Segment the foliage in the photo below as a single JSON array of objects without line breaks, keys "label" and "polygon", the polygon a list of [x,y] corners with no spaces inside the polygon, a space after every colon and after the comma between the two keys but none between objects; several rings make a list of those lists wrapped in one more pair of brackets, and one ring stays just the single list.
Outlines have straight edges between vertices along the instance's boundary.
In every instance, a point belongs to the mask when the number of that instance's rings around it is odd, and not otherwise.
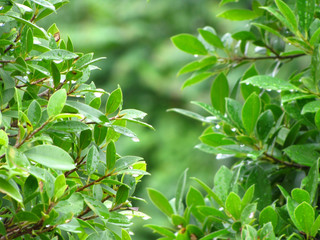
[{"label": "foliage", "polygon": [[[192,178],[201,191],[191,186],[184,197],[187,170],[179,179],[175,198],[169,201],[163,194],[154,189],[149,189],[149,196],[152,201],[168,218],[173,227],[165,227],[154,225],[146,225],[153,230],[162,235],[162,239],[284,239],[319,239],[320,221],[318,191],[319,167],[319,121],[320,114],[319,99],[320,95],[319,58],[320,23],[319,16],[319,0],[275,1],[261,1],[253,0],[251,9],[233,9],[222,12],[217,16],[234,21],[250,21],[242,30],[232,33],[226,33],[221,37],[212,27],[198,28],[199,35],[181,34],[173,37],[172,41],[176,47],[199,58],[180,69],[179,74],[193,73],[183,84],[183,89],[215,76],[210,92],[211,103],[191,102],[207,112],[208,116],[182,109],[170,109],[208,125],[199,138],[201,142],[196,148],[215,155],[217,159],[233,158],[234,162],[231,168],[222,166],[215,175],[213,189],[197,178]],[[237,1],[223,0],[220,5]],[[294,66],[294,72],[288,72],[289,66]],[[231,80],[236,73],[237,79]]]},{"label": "foliage", "polygon": [[135,187],[146,173],[146,164],[141,157],[133,156],[121,156],[116,151],[116,143],[121,135],[127,136],[138,142],[137,135],[126,127],[127,121],[153,128],[140,120],[147,114],[135,109],[122,109],[123,101],[122,91],[120,87],[110,93],[96,88],[94,83],[85,83],[89,80],[91,71],[98,68],[93,64],[105,58],[93,59],[93,53],[86,54],[75,52],[71,39],[61,41],[59,28],[54,24],[47,30],[38,26],[37,21],[46,17],[67,3],[67,0],[30,0],[22,1],[0,0],[0,109],[0,239],[132,239],[127,231],[133,216],[147,217],[131,204],[132,200],[143,200],[134,196]]}]

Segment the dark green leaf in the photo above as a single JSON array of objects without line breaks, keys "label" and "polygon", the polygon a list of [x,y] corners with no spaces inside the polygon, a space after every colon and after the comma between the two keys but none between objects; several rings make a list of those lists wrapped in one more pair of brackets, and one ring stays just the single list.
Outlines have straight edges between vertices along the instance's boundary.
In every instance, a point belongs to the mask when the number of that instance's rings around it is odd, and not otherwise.
[{"label": "dark green leaf", "polygon": [[42,116],[41,107],[37,100],[33,100],[29,106],[27,114],[29,120],[33,126],[36,126],[40,120]]},{"label": "dark green leaf", "polygon": [[107,102],[106,107],[106,113],[107,115],[112,113],[116,111],[120,106],[122,102],[122,92],[120,88],[119,88],[115,90],[114,90],[110,95]]},{"label": "dark green leaf", "polygon": [[94,127],[94,139],[96,143],[98,146],[104,142],[106,138],[108,129],[107,127],[98,125],[96,124]]},{"label": "dark green leaf", "polygon": [[299,26],[302,31],[303,29],[305,33],[308,32],[310,26],[314,18],[315,4],[315,0],[307,0],[309,1],[301,0],[297,0],[296,4],[297,6],[296,10],[297,9],[299,20]]},{"label": "dark green leaf", "polygon": [[93,198],[89,196],[85,196],[84,199],[84,200],[88,206],[92,211],[103,219],[108,219],[110,215],[109,210],[102,202]]},{"label": "dark green leaf", "polygon": [[129,195],[129,188],[127,186],[123,185],[121,185],[118,190],[116,196],[114,205],[116,206],[122,203],[123,203],[128,199]]},{"label": "dark green leaf", "polygon": [[72,132],[70,133],[76,132],[80,132],[89,129],[88,125],[79,121],[70,120],[66,120],[64,121],[60,121],[53,124],[52,127],[55,130],[67,132]]},{"label": "dark green leaf", "polygon": [[261,104],[259,96],[254,92],[246,99],[246,101],[242,109],[242,119],[243,125],[246,130],[248,134],[250,134],[254,131],[257,120],[260,114],[261,108]]},{"label": "dark green leaf", "polygon": [[81,131],[80,136],[79,142],[80,141],[79,147],[80,149],[84,149],[88,147],[92,140],[92,133],[90,129],[86,129],[86,130]]},{"label": "dark green leaf", "polygon": [[210,92],[212,106],[217,110],[218,110],[223,114],[225,113],[226,103],[226,102],[225,98],[229,97],[229,86],[228,81],[224,73],[220,73],[215,79],[211,87],[211,94]]},{"label": "dark green leaf", "polygon": [[302,185],[303,185],[305,190],[309,192],[311,201],[312,203],[317,202],[316,196],[317,196],[318,191],[318,187],[319,169],[319,159],[317,159],[313,164],[310,169],[306,178],[303,180]]},{"label": "dark green leaf", "polygon": [[177,212],[178,212],[182,203],[182,199],[184,195],[185,188],[187,175],[188,169],[186,169],[180,177],[178,181],[177,186],[175,201],[175,207]]},{"label": "dark green leaf", "polygon": [[106,158],[107,167],[108,171],[110,171],[114,168],[116,159],[116,150],[115,146],[114,141],[110,141],[110,142],[107,147]]},{"label": "dark green leaf", "polygon": [[242,123],[241,115],[242,107],[241,103],[235,100],[230,98],[226,98],[226,111],[228,115],[228,116],[232,121],[238,128],[238,129],[242,129],[243,128]]},{"label": "dark green leaf", "polygon": [[260,115],[257,121],[256,128],[256,133],[260,140],[265,141],[268,136],[274,124],[274,117],[271,111],[272,110],[267,110]]},{"label": "dark green leaf", "polygon": [[316,150],[315,152],[314,146],[306,144],[304,145],[294,145],[290,146],[283,150],[290,158],[293,161],[306,166],[310,166],[314,165],[314,164],[320,156],[320,155]]}]

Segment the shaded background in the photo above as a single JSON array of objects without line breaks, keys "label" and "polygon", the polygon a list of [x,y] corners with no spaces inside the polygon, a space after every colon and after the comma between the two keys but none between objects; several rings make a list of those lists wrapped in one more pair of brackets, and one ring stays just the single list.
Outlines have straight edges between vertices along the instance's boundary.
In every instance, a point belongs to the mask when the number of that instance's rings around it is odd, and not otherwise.
[{"label": "shaded background", "polygon": [[[144,177],[136,193],[137,196],[147,199],[146,188],[153,187],[164,193],[170,200],[174,195],[177,180],[185,169],[189,167],[189,176],[198,177],[211,186],[215,171],[220,163],[215,160],[213,155],[203,153],[193,148],[199,142],[198,137],[203,129],[200,123],[172,112],[166,112],[167,109],[175,107],[193,110],[193,106],[188,103],[192,100],[203,101],[209,103],[208,87],[212,84],[210,80],[181,92],[181,86],[186,77],[175,77],[178,70],[186,63],[190,61],[190,56],[177,50],[170,41],[171,36],[181,33],[187,33],[196,34],[197,29],[208,25],[214,27],[218,33],[224,33],[231,28],[235,28],[234,23],[219,19],[214,16],[223,9],[218,9],[218,1],[208,0],[152,0],[148,3],[144,0],[71,0],[69,4],[65,5],[58,12],[39,24],[47,29],[54,21],[60,30],[61,36],[65,40],[68,35],[72,39],[75,49],[85,53],[94,52],[96,57],[106,56],[107,60],[97,64],[102,70],[91,73],[91,78],[98,88],[102,88],[110,92],[120,85],[124,94],[124,108],[135,108],[148,113],[146,121],[154,126],[156,131],[149,130],[139,126],[131,126],[140,139],[140,143],[136,143],[127,138],[122,138],[117,144],[117,151],[123,155],[136,155],[144,157],[147,162],[151,176]],[[161,223],[165,216],[150,204],[138,203],[141,210],[153,218],[147,221],[137,220],[132,229],[135,233],[134,240],[156,239],[149,229],[143,228],[142,225],[152,223]]]}]

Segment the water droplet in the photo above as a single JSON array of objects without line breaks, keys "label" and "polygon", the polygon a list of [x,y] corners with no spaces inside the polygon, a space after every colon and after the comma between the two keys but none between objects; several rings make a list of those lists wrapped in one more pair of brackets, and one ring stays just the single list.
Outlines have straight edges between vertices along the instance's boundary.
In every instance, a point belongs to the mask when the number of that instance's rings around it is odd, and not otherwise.
[{"label": "water droplet", "polygon": [[46,225],[46,227],[50,227],[50,225]]},{"label": "water droplet", "polygon": [[241,144],[240,147],[242,148],[246,145],[243,144]]},{"label": "water droplet", "polygon": [[80,95],[75,95],[75,97],[80,98],[82,96]]},{"label": "water droplet", "polygon": [[293,89],[288,90],[291,92],[295,92],[295,90]]},{"label": "water droplet", "polygon": [[266,89],[266,91],[270,92],[271,91],[273,90],[271,89]]},{"label": "water droplet", "polygon": [[251,212],[249,216],[249,218],[253,218],[254,216],[254,212]]},{"label": "water droplet", "polygon": [[223,211],[224,209],[225,208],[221,207],[220,206],[219,211]]},{"label": "water droplet", "polygon": [[251,83],[247,82],[244,84],[248,85]]},{"label": "water droplet", "polygon": [[217,124],[215,127],[216,129],[220,129],[221,126]]},{"label": "water droplet", "polygon": [[53,60],[54,63],[58,64],[64,61],[62,60]]},{"label": "water droplet", "polygon": [[228,158],[234,156],[233,154],[222,154],[220,153],[216,155],[216,159],[219,160]]},{"label": "water droplet", "polygon": [[131,141],[137,142],[141,141],[137,138],[135,137],[131,139],[133,140]]},{"label": "water droplet", "polygon": [[1,22],[0,25],[0,27],[2,27],[6,24]]},{"label": "water droplet", "polygon": [[232,128],[231,130],[232,132],[236,132],[237,129],[236,128]]},{"label": "water droplet", "polygon": [[145,216],[141,219],[146,220],[150,219],[150,217],[149,216]]},{"label": "water droplet", "polygon": [[281,93],[281,90],[277,90],[278,93]]},{"label": "water droplet", "polygon": [[200,55],[197,54],[195,54],[194,57],[196,58]]},{"label": "water droplet", "polygon": [[134,174],[131,176],[136,177],[140,176],[138,175],[140,174]]},{"label": "water droplet", "polygon": [[3,10],[5,8],[2,6],[0,6],[0,10]]}]

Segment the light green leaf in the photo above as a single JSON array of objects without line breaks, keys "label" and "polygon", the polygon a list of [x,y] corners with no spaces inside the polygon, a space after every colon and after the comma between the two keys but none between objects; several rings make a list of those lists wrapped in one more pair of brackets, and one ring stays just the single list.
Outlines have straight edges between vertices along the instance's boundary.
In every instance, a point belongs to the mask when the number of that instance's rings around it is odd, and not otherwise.
[{"label": "light green leaf", "polygon": [[29,120],[33,126],[36,126],[40,120],[42,116],[41,107],[37,100],[33,100],[29,106],[27,114]]},{"label": "light green leaf", "polygon": [[33,161],[41,164],[47,167],[60,170],[70,170],[75,168],[74,161],[67,152],[66,152],[62,149],[58,147],[50,145],[40,145],[31,148],[24,152],[24,153],[29,159]]},{"label": "light green leaf", "polygon": [[199,61],[195,61],[187,64],[180,69],[177,75],[179,76],[179,75],[191,72],[198,70],[199,70],[208,66],[213,65],[217,62],[217,58],[214,56],[209,56],[204,58]]},{"label": "light green leaf", "polygon": [[231,192],[228,196],[226,200],[225,206],[227,211],[232,215],[234,219],[239,220],[241,215],[241,200],[239,196],[235,193],[233,192]]},{"label": "light green leaf", "polygon": [[135,156],[125,156],[116,160],[114,167],[116,170],[117,171],[121,171],[121,170],[129,168],[130,166],[139,161],[143,160],[143,158]]},{"label": "light green leaf", "polygon": [[320,228],[320,215],[318,215],[318,216],[314,222],[311,229],[311,236],[314,237],[316,236]]},{"label": "light green leaf", "polygon": [[74,59],[78,57],[78,55],[74,53],[70,52],[66,50],[60,49],[53,49],[55,50],[48,51],[36,57],[39,59],[52,60],[56,60],[60,61],[61,60],[65,60]]},{"label": "light green leaf", "polygon": [[226,229],[222,229],[224,230],[219,230],[211,233],[199,239],[200,240],[211,240],[216,238],[220,236],[227,235],[229,234],[229,231]]},{"label": "light green leaf", "polygon": [[39,5],[52,10],[55,11],[55,8],[53,4],[45,0],[30,0],[33,2]]},{"label": "light green leaf", "polygon": [[169,202],[165,197],[163,194],[156,190],[151,188],[147,188],[149,197],[155,206],[157,207],[165,214],[169,217],[174,213],[173,209]]},{"label": "light green leaf", "polygon": [[17,202],[22,203],[23,201],[22,197],[17,187],[13,186],[10,181],[8,181],[5,179],[1,177],[0,178],[0,192],[1,192],[8,195],[10,197],[17,201]]},{"label": "light green leaf", "polygon": [[293,12],[286,3],[281,0],[275,0],[275,2],[278,8],[283,15],[286,19],[289,24],[291,24],[288,26],[292,26],[290,28],[295,34],[298,30],[298,26],[296,18],[294,13]]},{"label": "light green leaf", "polygon": [[47,112],[49,117],[53,117],[61,113],[62,110],[66,102],[67,96],[66,90],[65,89],[61,89],[57,91],[50,97],[47,108]]},{"label": "light green leaf", "polygon": [[218,110],[223,114],[225,113],[226,103],[226,102],[225,98],[229,97],[229,86],[228,81],[224,73],[220,73],[215,79],[211,87],[211,94],[210,92],[212,106],[217,110]]},{"label": "light green leaf", "polygon": [[278,223],[278,215],[275,210],[274,210],[272,206],[267,206],[260,212],[259,219],[259,224],[262,225],[267,224],[265,223],[271,222],[273,227],[273,228],[277,228],[276,227]]},{"label": "light green leaf", "polygon": [[103,240],[101,239],[110,240],[116,240],[115,236],[114,235],[110,230],[106,229],[103,231],[95,232],[90,234],[85,240]]},{"label": "light green leaf", "polygon": [[176,237],[171,231],[164,227],[163,227],[156,225],[150,224],[148,224],[143,227],[147,227],[153,230],[153,232],[157,233],[163,236],[169,237],[169,239],[175,239]]},{"label": "light green leaf", "polygon": [[166,111],[171,111],[176,112],[183,115],[202,122],[207,122],[206,118],[202,116],[199,114],[192,112],[188,110],[181,109],[175,108],[171,108],[173,109],[169,109]]},{"label": "light green leaf", "polygon": [[219,170],[217,172],[214,177],[214,189],[215,193],[219,196],[222,201],[226,201],[227,197],[229,193],[232,180],[233,174],[231,170],[224,166],[221,166]]},{"label": "light green leaf", "polygon": [[202,72],[198,74],[196,74],[187,79],[184,83],[182,87],[183,90],[185,88],[191,86],[195,84],[205,80],[209,78],[209,77],[213,75],[212,74],[211,72]]},{"label": "light green leaf", "polygon": [[206,55],[207,53],[207,51],[204,46],[197,38],[192,35],[188,34],[180,34],[171,38],[171,40],[175,46],[179,49],[183,51],[191,54],[202,55]]},{"label": "light green leaf", "polygon": [[198,29],[198,31],[205,41],[209,43],[211,45],[215,47],[223,49],[224,47],[223,43],[222,42],[218,36],[217,36],[213,33],[209,31],[202,29]]},{"label": "light green leaf", "polygon": [[70,132],[71,133],[76,132],[80,132],[89,129],[88,125],[84,123],[79,121],[70,120],[66,120],[64,121],[60,121],[53,124],[51,128],[58,131]]},{"label": "light green leaf", "polygon": [[291,193],[292,198],[298,203],[301,204],[299,203],[305,202],[310,203],[310,194],[306,191],[302,189],[296,188],[292,190]]},{"label": "light green leaf", "polygon": [[126,230],[122,229],[121,232],[121,240],[131,240],[131,236],[130,235]]},{"label": "light green leaf", "polygon": [[247,204],[243,209],[241,213],[241,215],[240,219],[242,224],[248,224],[253,221],[255,212],[256,212],[257,204],[255,203],[250,203],[252,204]]},{"label": "light green leaf", "polygon": [[85,196],[84,199],[85,202],[92,211],[103,219],[108,219],[110,215],[109,209],[100,201],[95,199],[94,198],[89,196]]},{"label": "light green leaf", "polygon": [[299,26],[301,30],[304,30],[304,32],[307,32],[314,18],[315,4],[315,0],[307,0],[309,1],[301,0],[297,0],[296,3],[297,7],[296,8],[298,13],[299,21]]},{"label": "light green leaf", "polygon": [[301,228],[300,230],[304,232],[308,235],[311,233],[311,229],[314,222],[315,217],[315,213],[314,210],[311,205],[305,202],[303,202],[295,209],[294,213],[295,217]]},{"label": "light green leaf", "polygon": [[226,145],[230,145],[234,144],[234,141],[230,139],[228,139],[225,135],[216,133],[209,133],[200,136],[200,140],[204,143],[211,146],[216,147]]},{"label": "light green leaf", "polygon": [[273,227],[273,226],[270,222],[265,224],[264,225],[261,229],[260,229],[258,233],[259,237],[258,239],[269,240],[275,240],[277,239],[274,232]]},{"label": "light green leaf", "polygon": [[188,207],[195,206],[200,206],[205,205],[204,198],[199,190],[198,190],[191,186],[189,189],[189,190],[186,197],[186,202]]},{"label": "light green leaf", "polygon": [[221,17],[229,20],[236,21],[250,20],[253,19],[257,17],[255,13],[253,11],[245,9],[229,9],[231,10],[227,10],[217,15],[217,17]]},{"label": "light green leaf", "polygon": [[299,88],[298,88],[290,83],[278,78],[265,75],[256,75],[258,76],[254,76],[241,82],[243,84],[251,84],[258,87],[268,90],[275,90],[284,91],[286,90],[291,91],[295,90],[299,91]]},{"label": "light green leaf", "polygon": [[246,101],[243,106],[242,111],[242,119],[243,125],[246,130],[248,134],[250,134],[254,131],[257,120],[260,114],[261,108],[261,104],[259,96],[254,92],[246,99]]},{"label": "light green leaf", "polygon": [[251,24],[257,27],[267,31],[275,35],[276,36],[281,37],[279,38],[283,38],[283,37],[277,30],[270,27],[266,25],[258,23],[253,23]]},{"label": "light green leaf", "polygon": [[255,185],[251,185],[247,190],[244,195],[241,202],[242,208],[244,207],[251,202],[254,196],[255,189]]},{"label": "light green leaf", "polygon": [[184,195],[185,188],[187,175],[188,169],[186,169],[180,177],[178,181],[177,186],[175,201],[175,207],[177,212],[178,212],[180,208],[179,208],[182,203],[182,199]]},{"label": "light green leaf", "polygon": [[56,200],[60,198],[64,193],[67,187],[66,182],[65,176],[64,174],[60,174],[56,179],[54,185],[54,196]]},{"label": "light green leaf", "polygon": [[311,200],[311,203],[317,202],[317,198],[316,198],[318,190],[318,186],[319,180],[318,182],[319,174],[319,159],[317,159],[311,167],[306,178],[303,180],[302,184],[305,190],[309,192]]}]

